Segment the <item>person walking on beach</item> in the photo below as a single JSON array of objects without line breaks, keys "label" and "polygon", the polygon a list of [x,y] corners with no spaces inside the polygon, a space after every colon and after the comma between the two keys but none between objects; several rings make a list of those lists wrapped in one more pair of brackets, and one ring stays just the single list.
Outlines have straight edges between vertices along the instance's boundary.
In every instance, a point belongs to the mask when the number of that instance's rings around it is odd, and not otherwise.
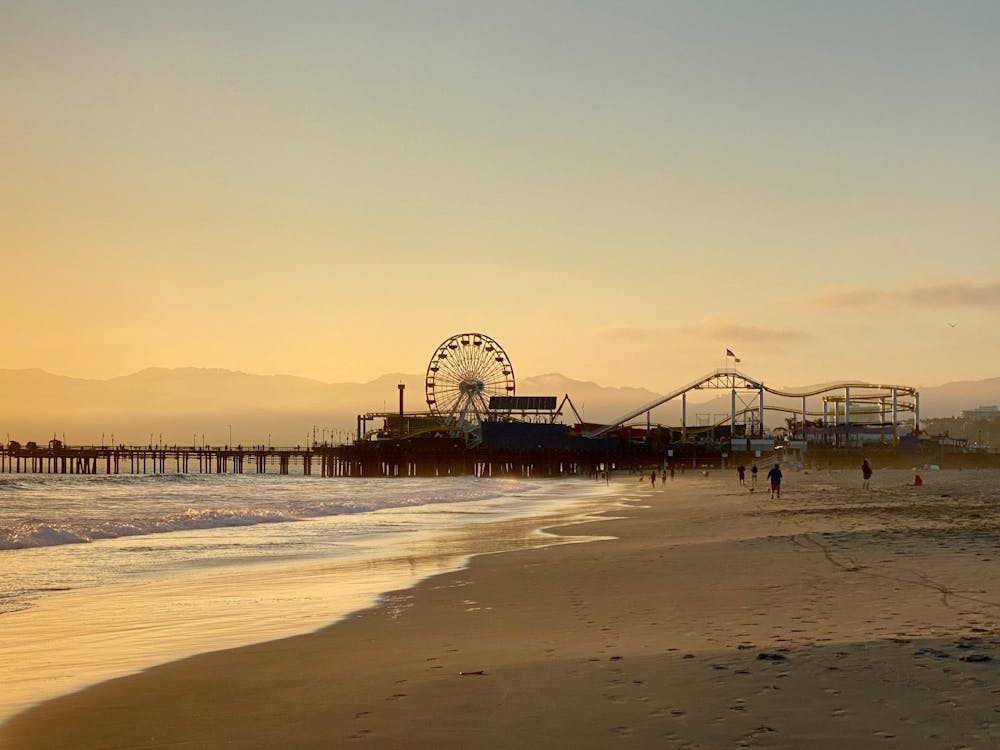
[{"label": "person walking on beach", "polygon": [[782,474],[778,464],[774,464],[773,468],[768,473],[767,477],[770,483],[771,499],[780,498],[780,489]]},{"label": "person walking on beach", "polygon": [[870,489],[870,480],[873,474],[873,470],[868,460],[869,459],[864,459],[861,469],[863,477],[863,489]]},{"label": "person walking on beach", "polygon": [[738,480],[739,486],[745,486],[745,467],[742,463],[737,467]]},{"label": "person walking on beach", "polygon": [[753,463],[751,469],[751,488],[755,488],[757,479],[758,472],[758,468],[756,464],[757,463]]}]

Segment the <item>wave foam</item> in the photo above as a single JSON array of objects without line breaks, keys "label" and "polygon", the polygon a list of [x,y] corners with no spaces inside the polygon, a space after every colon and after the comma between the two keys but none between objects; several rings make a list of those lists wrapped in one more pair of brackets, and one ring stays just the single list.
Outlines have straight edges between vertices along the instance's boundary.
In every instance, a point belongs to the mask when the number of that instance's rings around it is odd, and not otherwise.
[{"label": "wave foam", "polygon": [[[326,516],[363,513],[385,508],[418,506],[433,503],[457,503],[499,496],[509,487],[504,480],[473,482],[439,482],[405,486],[398,484],[357,486],[337,497],[309,497],[316,491],[280,497],[258,484],[251,493],[235,481],[227,485],[227,493],[219,493],[218,481],[210,488],[193,488],[182,493],[137,495],[125,487],[127,501],[103,502],[107,493],[79,498],[57,510],[57,503],[47,502],[47,508],[53,513],[47,517],[0,521],[0,550],[26,549],[163,533],[299,521]],[[35,498],[46,496],[46,482],[25,482],[23,489],[30,489]],[[198,480],[181,476],[159,481],[174,484],[203,483]],[[119,478],[102,477],[105,489],[123,484]],[[14,497],[22,487],[9,484],[1,489],[13,490]],[[102,506],[109,517],[94,516]],[[149,477],[141,477],[138,481],[150,487]],[[32,504],[33,512],[37,513],[40,506]],[[196,507],[200,502],[208,507]],[[123,482],[131,484],[131,477]]]}]

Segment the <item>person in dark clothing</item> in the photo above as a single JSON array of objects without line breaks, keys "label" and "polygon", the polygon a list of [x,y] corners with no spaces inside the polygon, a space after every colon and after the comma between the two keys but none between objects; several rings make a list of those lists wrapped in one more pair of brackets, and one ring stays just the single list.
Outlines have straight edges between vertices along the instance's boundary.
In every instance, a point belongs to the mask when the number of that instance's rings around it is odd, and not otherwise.
[{"label": "person in dark clothing", "polygon": [[863,477],[863,489],[870,489],[870,480],[873,474],[873,470],[867,458],[864,460],[861,468]]},{"label": "person in dark clothing", "polygon": [[771,470],[768,473],[767,477],[770,483],[771,497],[773,500],[776,496],[780,500],[780,489],[782,474],[778,464],[775,464]]}]

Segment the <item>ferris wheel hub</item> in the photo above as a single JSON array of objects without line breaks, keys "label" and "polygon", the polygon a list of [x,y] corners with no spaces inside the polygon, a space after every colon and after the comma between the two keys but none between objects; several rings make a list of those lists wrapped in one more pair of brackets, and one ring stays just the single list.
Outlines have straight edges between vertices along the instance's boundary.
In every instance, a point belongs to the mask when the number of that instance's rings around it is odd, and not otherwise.
[{"label": "ferris wheel hub", "polygon": [[466,379],[459,384],[459,387],[462,392],[467,394],[472,393],[480,393],[485,389],[485,384],[480,380],[476,380]]}]

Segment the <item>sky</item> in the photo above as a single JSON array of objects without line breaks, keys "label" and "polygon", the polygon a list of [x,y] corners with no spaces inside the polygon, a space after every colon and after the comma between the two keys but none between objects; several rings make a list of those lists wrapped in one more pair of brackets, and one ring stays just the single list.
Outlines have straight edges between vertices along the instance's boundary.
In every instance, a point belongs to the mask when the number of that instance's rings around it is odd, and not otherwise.
[{"label": "sky", "polygon": [[727,363],[726,348],[737,354],[742,370],[775,386],[801,386],[843,378],[921,386],[1000,376],[1000,8],[997,2],[702,0],[695,2],[406,2],[0,0],[0,301],[7,315],[0,344],[0,368],[37,368],[75,377],[108,378],[150,367],[207,367],[362,383],[392,372],[422,372],[439,343],[456,333],[481,331],[502,344],[520,377],[555,372],[608,386],[640,386],[664,393]]}]

